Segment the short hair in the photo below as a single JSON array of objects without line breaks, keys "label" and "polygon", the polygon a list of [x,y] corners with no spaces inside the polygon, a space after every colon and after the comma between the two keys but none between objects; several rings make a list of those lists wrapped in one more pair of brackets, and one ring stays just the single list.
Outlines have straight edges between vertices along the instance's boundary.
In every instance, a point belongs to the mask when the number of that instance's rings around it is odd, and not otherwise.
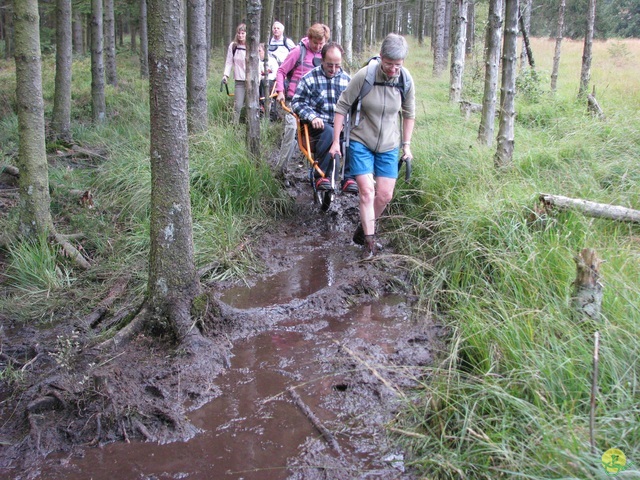
[{"label": "short hair", "polygon": [[340,51],[342,57],[343,55],[344,57],[344,51],[340,44],[334,41],[330,41],[324,45],[321,51],[321,56],[323,60],[324,60],[327,53],[330,49],[336,49]]},{"label": "short hair", "polygon": [[406,40],[404,37],[394,33],[391,33],[386,36],[381,45],[380,56],[392,60],[404,60],[408,53],[408,45]]},{"label": "short hair", "polygon": [[310,27],[307,32],[307,37],[310,39],[323,39],[326,41],[328,41],[330,37],[330,30],[328,26],[320,23],[316,23]]},{"label": "short hair", "polygon": [[284,32],[285,28],[283,24],[282,23],[278,21],[274,21],[273,25],[272,23],[272,28],[278,25],[279,25],[283,32]]}]

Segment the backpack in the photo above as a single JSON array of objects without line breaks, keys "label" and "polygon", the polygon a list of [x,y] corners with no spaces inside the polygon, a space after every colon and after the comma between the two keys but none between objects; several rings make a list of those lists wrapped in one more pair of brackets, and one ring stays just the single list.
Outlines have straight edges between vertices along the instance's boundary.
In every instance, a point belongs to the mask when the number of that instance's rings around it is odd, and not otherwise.
[{"label": "backpack", "polygon": [[287,41],[290,39],[284,35],[283,36],[283,45],[277,45],[269,44],[268,46],[268,50],[271,52],[273,52],[277,50],[280,46],[284,46],[289,51],[291,51],[291,49],[288,45]]},{"label": "backpack", "polygon": [[[232,50],[232,57],[235,57],[236,51],[238,50],[239,46],[234,42],[233,41]],[[242,46],[241,48],[242,50],[246,50],[246,46]]]},{"label": "backpack", "polygon": [[[300,54],[295,64],[287,74],[284,82],[285,86],[284,90],[285,92],[285,96],[288,90],[289,84],[293,75],[294,71],[302,64],[306,55],[307,48],[301,40],[299,43],[300,50]],[[314,61],[317,57],[314,57]],[[315,62],[314,65],[315,67]]]},{"label": "backpack", "polygon": [[373,86],[386,86],[398,89],[403,102],[411,86],[411,79],[403,66],[401,70],[398,82],[375,82],[377,67],[380,61],[380,57],[372,57],[367,62],[367,72],[360,92],[356,100],[352,106],[351,114],[355,116],[354,126],[358,125],[360,118],[360,114],[362,99],[364,97],[370,92]]}]

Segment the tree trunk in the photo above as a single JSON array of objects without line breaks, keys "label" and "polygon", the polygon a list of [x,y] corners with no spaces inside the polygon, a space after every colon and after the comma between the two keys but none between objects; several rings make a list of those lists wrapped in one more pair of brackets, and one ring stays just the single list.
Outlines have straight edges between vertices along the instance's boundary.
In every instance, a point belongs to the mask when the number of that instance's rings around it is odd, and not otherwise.
[{"label": "tree trunk", "polygon": [[333,4],[334,6],[334,16],[333,14],[334,22],[334,27],[332,31],[332,39],[338,43],[342,45],[343,41],[342,10],[342,0],[334,0]]},{"label": "tree trunk", "polygon": [[531,47],[528,34],[529,28],[526,23],[524,15],[519,15],[519,20],[520,30],[522,34],[523,40],[523,47],[522,54],[520,58],[520,69],[522,70],[524,67],[524,59],[528,59],[528,64],[533,70],[535,67],[535,62],[533,57],[533,53]]},{"label": "tree trunk", "polygon": [[73,33],[73,54],[80,55],[85,55],[84,32],[84,26],[83,17],[80,11],[76,8],[73,12],[73,23],[72,27]]},{"label": "tree trunk", "polygon": [[531,56],[529,54],[531,50],[528,39],[528,35],[530,31],[531,19],[531,14],[532,0],[523,0],[521,3],[520,15],[519,17],[520,27],[522,34],[522,45],[521,49],[519,67],[521,71],[525,68],[527,57],[529,56],[529,65],[533,61]]},{"label": "tree trunk", "polygon": [[259,86],[260,80],[258,47],[260,42],[259,36],[260,32],[261,3],[260,0],[248,0],[247,5],[247,48],[246,71],[246,86],[245,101],[247,109],[247,148],[252,158],[257,162],[260,160],[260,127],[259,104]]},{"label": "tree trunk", "polygon": [[583,51],[581,72],[580,81],[580,86],[578,96],[579,98],[583,98],[588,92],[591,73],[590,72],[592,57],[592,47],[594,31],[596,7],[596,0],[589,0],[588,12],[586,26],[586,31]]},{"label": "tree trunk", "polygon": [[445,42],[444,44],[445,28],[446,0],[435,0],[434,24],[433,47],[434,60],[433,67],[433,76],[440,76],[445,67]]},{"label": "tree trunk", "polygon": [[72,25],[71,0],[57,0],[56,9],[56,62],[55,85],[54,102],[51,126],[51,138],[71,142],[71,89],[72,45]]},{"label": "tree trunk", "polygon": [[487,27],[485,51],[485,77],[482,113],[478,136],[478,142],[489,147],[493,144],[493,135],[495,124],[495,116],[497,92],[498,78],[500,55],[500,47],[502,35],[503,13],[503,5],[502,0],[490,0],[489,5],[489,17]]},{"label": "tree trunk", "polygon": [[150,311],[150,325],[153,329],[166,330],[168,326],[180,341],[199,333],[193,330],[190,314],[191,303],[200,290],[194,262],[194,251],[190,201],[186,95],[186,58],[184,41],[182,0],[148,0],[149,56],[150,132],[151,188],[150,253],[148,288],[148,303]]},{"label": "tree trunk", "polygon": [[187,108],[189,133],[197,133],[206,130],[208,123],[207,78],[207,69],[206,58],[207,54],[206,33],[206,0],[187,0]]},{"label": "tree trunk", "polygon": [[502,63],[501,97],[500,104],[499,127],[497,142],[497,149],[494,159],[495,166],[499,168],[504,167],[512,163],[514,147],[515,111],[515,89],[517,73],[517,51],[518,15],[519,11],[518,0],[506,0],[505,19],[505,30]]},{"label": "tree trunk", "polygon": [[354,7],[356,11],[356,19],[354,31],[354,53],[359,54],[363,51],[364,47],[364,32],[365,14],[363,9],[364,5],[364,0],[354,0],[355,2]]},{"label": "tree trunk", "polygon": [[345,54],[347,64],[351,64],[353,61],[353,18],[354,0],[346,0],[345,5],[345,17],[344,40],[343,47]]},{"label": "tree trunk", "polygon": [[465,63],[465,50],[467,26],[467,18],[468,0],[457,0],[458,17],[456,39],[452,53],[450,79],[450,94],[449,98],[450,102],[460,102],[462,96],[463,78]]},{"label": "tree trunk", "polygon": [[147,0],[139,0],[140,4],[140,72],[141,78],[148,78],[149,74],[148,53],[148,31],[147,24],[148,20],[147,13]]},{"label": "tree trunk", "polygon": [[213,0],[205,0],[206,16],[205,22],[206,36],[206,40],[205,44],[206,54],[206,75],[208,80],[209,75],[209,71],[210,59],[212,44],[212,22],[213,4]]},{"label": "tree trunk", "polygon": [[5,34],[4,38],[5,42],[5,59],[9,60],[14,54],[14,47],[13,42],[15,33],[14,32],[14,26],[12,6],[12,2],[10,0],[6,6],[5,4],[6,12],[5,17],[6,21],[5,30]]},{"label": "tree trunk", "polygon": [[465,47],[465,52],[467,56],[472,55],[475,45],[475,0],[469,0],[467,18],[467,37]]},{"label": "tree trunk", "polygon": [[417,31],[418,45],[423,46],[424,44],[424,23],[426,11],[426,0],[418,0],[416,4]]},{"label": "tree trunk", "polygon": [[92,0],[91,27],[91,65],[92,81],[91,85],[92,103],[92,115],[94,123],[100,123],[106,121],[106,108],[104,74],[103,43],[102,4],[102,0]]},{"label": "tree trunk", "polygon": [[48,167],[46,155],[44,119],[44,103],[42,93],[41,53],[39,35],[39,16],[37,0],[22,0],[14,2],[14,18],[16,81],[16,96],[18,117],[19,141],[18,164],[20,173],[19,184],[19,233],[26,237],[34,237],[38,235],[54,233],[50,209],[50,201],[48,175]]},{"label": "tree trunk", "polygon": [[564,19],[566,0],[560,0],[556,33],[556,40],[551,77],[551,83],[550,87],[551,91],[555,93],[557,89],[557,80],[558,76],[561,52],[561,44],[563,39]]},{"label": "tree trunk", "polygon": [[106,81],[108,85],[117,86],[116,59],[115,25],[114,0],[104,0],[104,40],[105,62]]},{"label": "tree trunk", "polygon": [[600,281],[600,266],[602,261],[597,255],[594,249],[584,248],[580,253],[573,258],[576,264],[576,278],[573,284],[573,291],[571,299],[573,307],[580,320],[584,321],[588,320],[595,321],[599,320],[603,295],[603,287]]}]

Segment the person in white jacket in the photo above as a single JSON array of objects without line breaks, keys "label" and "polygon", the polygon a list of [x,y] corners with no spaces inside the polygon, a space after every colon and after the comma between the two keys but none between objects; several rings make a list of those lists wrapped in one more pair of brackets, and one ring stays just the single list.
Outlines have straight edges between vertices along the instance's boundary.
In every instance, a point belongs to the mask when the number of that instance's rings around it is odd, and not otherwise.
[{"label": "person in white jacket", "polygon": [[239,123],[241,112],[245,102],[246,59],[246,25],[242,23],[236,28],[236,35],[234,41],[230,43],[227,53],[223,75],[222,82],[226,84],[233,68],[234,80],[234,124]]}]

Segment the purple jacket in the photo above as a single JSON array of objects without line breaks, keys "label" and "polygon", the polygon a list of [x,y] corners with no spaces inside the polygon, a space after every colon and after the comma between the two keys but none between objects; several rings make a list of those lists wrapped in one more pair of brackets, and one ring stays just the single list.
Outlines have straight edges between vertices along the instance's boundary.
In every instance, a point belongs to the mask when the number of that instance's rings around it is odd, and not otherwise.
[{"label": "purple jacket", "polygon": [[276,78],[276,92],[280,92],[284,91],[284,82],[289,72],[293,69],[293,74],[290,81],[287,92],[285,92],[286,99],[291,99],[295,92],[297,84],[301,77],[314,67],[313,62],[314,57],[321,58],[321,52],[315,53],[310,50],[309,45],[308,38],[306,37],[300,41],[305,45],[306,53],[305,57],[301,63],[296,67],[298,61],[300,56],[300,46],[298,45],[292,49],[287,57],[279,67]]}]

